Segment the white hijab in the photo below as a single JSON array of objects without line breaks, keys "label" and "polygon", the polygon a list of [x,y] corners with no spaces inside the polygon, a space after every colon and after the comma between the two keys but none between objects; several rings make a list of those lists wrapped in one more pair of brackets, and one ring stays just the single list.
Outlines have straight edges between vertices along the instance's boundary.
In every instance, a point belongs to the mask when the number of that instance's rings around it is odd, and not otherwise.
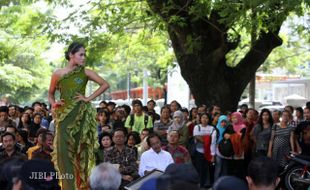
[{"label": "white hijab", "polygon": [[[173,117],[173,123],[170,125],[169,130],[169,131],[172,130],[178,130],[183,127],[184,123],[184,118],[183,113],[179,110],[178,110],[174,112]],[[179,117],[180,119],[180,123],[176,123],[174,120],[175,117]]]}]

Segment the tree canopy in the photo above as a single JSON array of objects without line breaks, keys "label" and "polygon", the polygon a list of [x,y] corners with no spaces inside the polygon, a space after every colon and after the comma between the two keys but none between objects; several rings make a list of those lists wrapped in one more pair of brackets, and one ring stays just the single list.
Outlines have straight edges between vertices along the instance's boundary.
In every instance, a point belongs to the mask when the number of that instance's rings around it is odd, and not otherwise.
[{"label": "tree canopy", "polygon": [[47,78],[50,74],[51,71],[48,65],[44,60],[42,56],[43,52],[47,50],[49,46],[47,36],[42,35],[39,25],[43,22],[46,17],[29,5],[23,4],[24,5],[18,4],[17,5],[11,4],[1,4],[0,19],[0,31],[1,35],[0,42],[0,95],[8,97],[12,102],[19,103],[26,103],[31,99],[43,100],[47,91],[48,82]]}]

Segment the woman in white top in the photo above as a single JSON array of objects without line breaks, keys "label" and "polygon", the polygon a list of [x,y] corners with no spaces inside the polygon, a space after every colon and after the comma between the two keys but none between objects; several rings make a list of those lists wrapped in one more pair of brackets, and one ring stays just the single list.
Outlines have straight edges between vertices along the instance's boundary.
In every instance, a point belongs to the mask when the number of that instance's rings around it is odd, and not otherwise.
[{"label": "woman in white top", "polygon": [[[194,157],[194,166],[195,166],[200,177],[200,183],[201,187],[209,187],[213,185],[210,182],[210,171],[209,164],[214,162],[214,158],[216,147],[216,131],[214,127],[210,125],[209,126],[210,116],[206,113],[202,113],[200,116],[200,124],[199,124],[194,127],[193,136],[195,137],[196,145],[196,151]],[[204,145],[206,139],[206,135],[207,136],[211,137],[210,150],[206,149]],[[212,158],[208,161],[205,157],[206,151],[210,151],[211,157]]]}]

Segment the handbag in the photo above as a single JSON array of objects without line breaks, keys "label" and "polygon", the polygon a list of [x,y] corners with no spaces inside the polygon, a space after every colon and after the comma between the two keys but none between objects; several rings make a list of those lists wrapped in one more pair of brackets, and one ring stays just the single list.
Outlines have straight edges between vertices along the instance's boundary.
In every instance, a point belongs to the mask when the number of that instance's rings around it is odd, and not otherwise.
[{"label": "handbag", "polygon": [[226,157],[230,157],[234,155],[234,151],[232,143],[230,139],[224,139],[219,143],[218,147],[219,151],[222,155]]}]

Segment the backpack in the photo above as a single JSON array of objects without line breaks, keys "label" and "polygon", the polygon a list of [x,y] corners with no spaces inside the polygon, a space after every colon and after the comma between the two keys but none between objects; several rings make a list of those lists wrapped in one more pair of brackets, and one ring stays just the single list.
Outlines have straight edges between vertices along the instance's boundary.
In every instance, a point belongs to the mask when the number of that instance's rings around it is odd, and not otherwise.
[{"label": "backpack", "polygon": [[[130,117],[130,118],[129,124],[131,131],[134,124],[134,117],[135,119],[134,114],[131,114]],[[147,128],[148,120],[149,116],[144,114],[144,128]]]}]

